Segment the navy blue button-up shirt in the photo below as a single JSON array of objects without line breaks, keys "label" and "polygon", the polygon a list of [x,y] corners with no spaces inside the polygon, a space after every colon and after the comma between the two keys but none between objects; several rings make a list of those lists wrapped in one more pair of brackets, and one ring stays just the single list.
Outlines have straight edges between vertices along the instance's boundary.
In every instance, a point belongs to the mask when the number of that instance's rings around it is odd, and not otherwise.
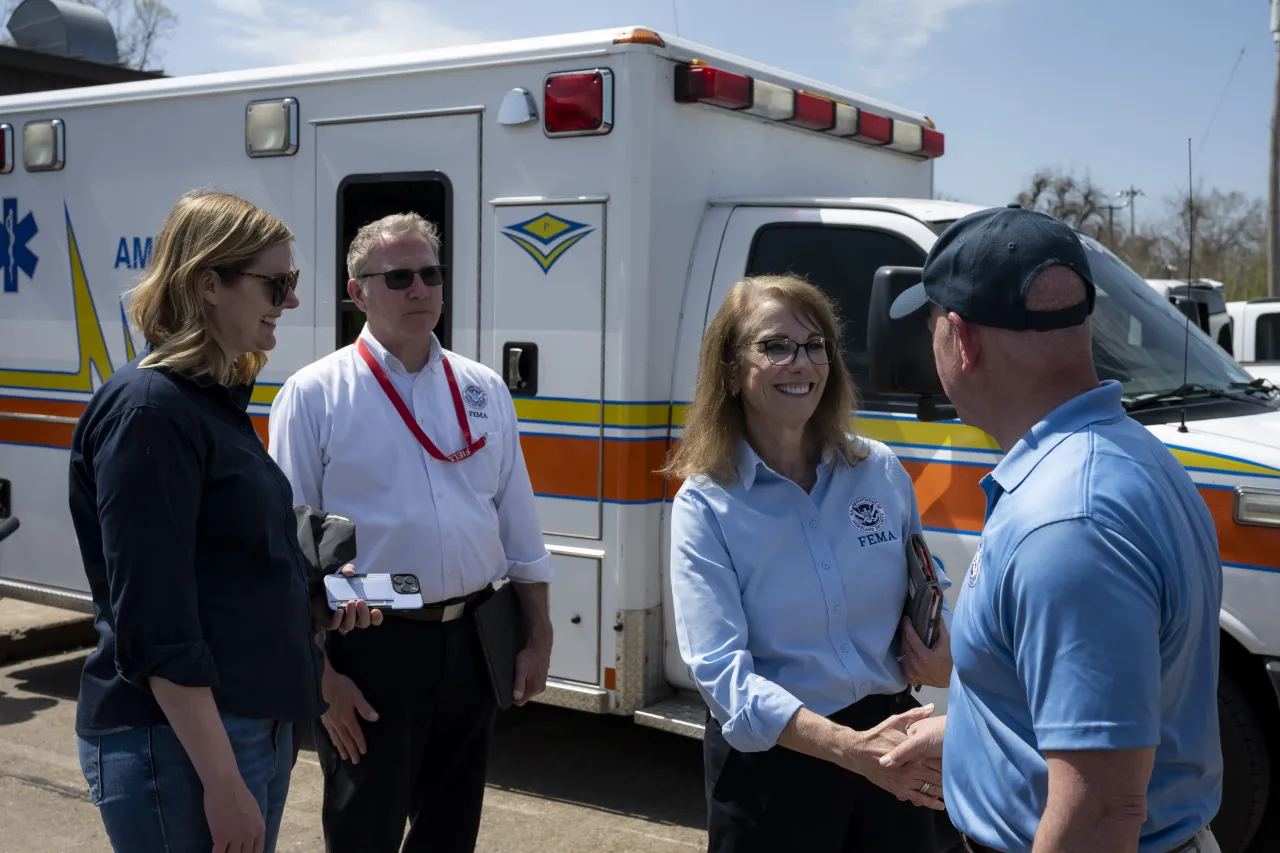
[{"label": "navy blue button-up shirt", "polygon": [[305,559],[300,550],[290,484],[266,452],[246,411],[251,387],[229,387],[158,368],[139,369],[135,360],[113,375],[92,398],[73,433],[70,461],[70,509],[91,591],[100,644],[87,658],[82,675],[76,727],[84,737],[166,721],[146,682],[153,675],[183,686],[210,686],[220,712],[250,718],[302,721],[317,718],[326,708],[321,693],[322,658],[314,640]]}]

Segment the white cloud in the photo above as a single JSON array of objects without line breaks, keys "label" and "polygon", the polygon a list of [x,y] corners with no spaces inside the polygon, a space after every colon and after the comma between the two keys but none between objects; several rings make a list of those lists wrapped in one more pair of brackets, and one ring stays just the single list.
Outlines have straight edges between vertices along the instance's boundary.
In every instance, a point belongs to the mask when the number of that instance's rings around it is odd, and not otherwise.
[{"label": "white cloud", "polygon": [[360,4],[340,4],[332,13],[317,7],[321,4],[302,0],[214,0],[222,14],[214,20],[225,32],[218,39],[224,48],[274,65],[359,57],[476,43],[485,40],[481,33],[452,26],[439,14],[422,3],[411,0],[368,0]]},{"label": "white cloud", "polygon": [[882,87],[901,82],[911,77],[916,65],[916,57],[947,24],[949,16],[966,8],[990,0],[854,0],[853,6],[847,13],[850,29],[848,41],[854,52],[853,61],[865,86]]}]

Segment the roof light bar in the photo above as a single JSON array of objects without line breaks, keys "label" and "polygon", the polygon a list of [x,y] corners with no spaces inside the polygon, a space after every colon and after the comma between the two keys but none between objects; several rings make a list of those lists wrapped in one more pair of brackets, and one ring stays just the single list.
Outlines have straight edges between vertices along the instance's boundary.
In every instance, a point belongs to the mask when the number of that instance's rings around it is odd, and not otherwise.
[{"label": "roof light bar", "polygon": [[887,145],[893,141],[893,120],[887,117],[868,112],[860,109],[858,131],[852,138],[863,143],[878,145]]},{"label": "roof light bar", "polygon": [[942,156],[945,148],[943,134],[937,131],[932,120],[927,119],[922,123],[897,119],[864,110],[812,92],[800,91],[708,65],[703,61],[695,59],[675,67],[675,101],[682,103],[700,103],[736,111],[873,146],[884,147],[918,158],[929,159]]},{"label": "roof light bar", "polygon": [[836,110],[837,104],[832,100],[803,91],[796,93],[795,101],[795,116],[788,122],[797,126],[812,130],[825,131],[835,127],[836,123]]},{"label": "roof light bar", "polygon": [[681,103],[699,102],[729,109],[743,109],[751,107],[754,90],[751,78],[741,75],[701,65],[682,65],[677,67],[675,78],[675,99]]},{"label": "roof light bar", "polygon": [[745,110],[746,113],[775,121],[787,121],[793,118],[795,114],[796,91],[757,79],[752,79],[752,105]]}]

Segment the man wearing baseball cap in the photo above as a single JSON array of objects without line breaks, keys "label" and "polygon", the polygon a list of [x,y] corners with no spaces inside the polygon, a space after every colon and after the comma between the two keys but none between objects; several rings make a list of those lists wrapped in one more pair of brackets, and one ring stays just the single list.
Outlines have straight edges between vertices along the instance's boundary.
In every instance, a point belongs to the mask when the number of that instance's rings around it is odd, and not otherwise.
[{"label": "man wearing baseball cap", "polygon": [[951,641],[954,663],[946,716],[915,723],[910,738],[882,760],[887,766],[926,755],[943,757],[945,803],[969,850],[1006,853],[1219,851],[1208,825],[1221,803],[1222,769],[1216,698],[1222,572],[1213,520],[1189,475],[1160,441],[1125,414],[1117,381],[1099,382],[1092,359],[1090,323],[1096,296],[1087,255],[1074,230],[1050,216],[1013,205],[980,211],[959,220],[942,234],[926,260],[921,282],[895,300],[890,316],[928,321],[940,381],[963,421],[992,435],[1006,455],[981,482],[987,505],[980,544],[960,588]]}]

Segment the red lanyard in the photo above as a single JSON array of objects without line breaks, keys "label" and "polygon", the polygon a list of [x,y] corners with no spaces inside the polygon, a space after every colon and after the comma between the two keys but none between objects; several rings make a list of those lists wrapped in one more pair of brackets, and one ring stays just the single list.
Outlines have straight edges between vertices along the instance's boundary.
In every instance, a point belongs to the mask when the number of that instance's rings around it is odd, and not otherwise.
[{"label": "red lanyard", "polygon": [[435,459],[447,462],[456,462],[464,460],[485,446],[486,437],[482,436],[477,440],[473,440],[462,401],[452,369],[447,359],[442,357],[443,364],[453,401],[458,422],[467,444],[465,448],[447,456],[438,449],[415,422],[407,407],[392,385],[386,373],[373,356],[362,339],[357,339],[357,348],[361,356],[408,428],[422,446]]}]

